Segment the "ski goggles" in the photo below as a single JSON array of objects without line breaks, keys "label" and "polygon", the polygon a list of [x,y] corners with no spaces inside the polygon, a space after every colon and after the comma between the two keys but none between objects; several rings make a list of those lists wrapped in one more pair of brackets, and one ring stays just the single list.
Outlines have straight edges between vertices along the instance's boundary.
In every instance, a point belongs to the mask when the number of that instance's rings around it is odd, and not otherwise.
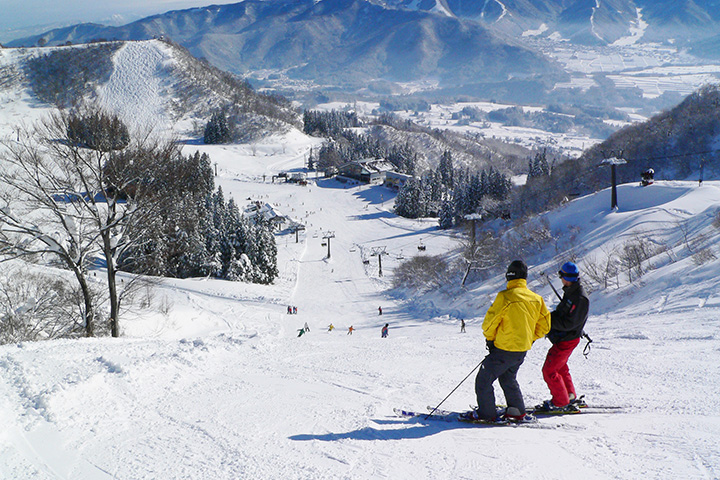
[{"label": "ski goggles", "polygon": [[570,273],[564,272],[561,270],[559,271],[558,272],[558,276],[561,278],[576,278],[580,275],[577,273]]}]

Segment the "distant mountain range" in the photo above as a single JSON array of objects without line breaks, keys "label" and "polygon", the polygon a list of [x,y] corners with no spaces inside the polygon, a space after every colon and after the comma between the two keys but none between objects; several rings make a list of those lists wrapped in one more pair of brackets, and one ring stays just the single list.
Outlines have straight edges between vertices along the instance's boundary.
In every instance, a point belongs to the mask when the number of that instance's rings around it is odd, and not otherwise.
[{"label": "distant mountain range", "polygon": [[628,35],[639,26],[639,20],[647,24],[642,41],[657,41],[692,42],[716,34],[720,23],[720,1],[714,0],[480,0],[476,1],[460,0],[383,0],[384,4],[395,7],[412,8],[475,20],[498,28],[508,33],[521,34],[526,31],[544,28],[547,34],[558,33],[576,43],[608,44]]},{"label": "distant mountain range", "polygon": [[716,56],[720,26],[720,0],[282,0],[246,0],[238,3],[167,12],[115,27],[92,24],[81,24],[10,42],[6,46],[60,45],[98,40],[141,40],[165,36],[221,69],[241,75],[266,71],[266,75],[281,75],[295,81],[309,81],[321,86],[355,90],[385,88],[382,82],[426,82],[455,93],[498,90],[498,85],[518,92],[547,90],[566,77],[561,67],[525,42],[526,36],[563,38],[572,43],[602,45],[633,35],[641,41],[666,42],[689,47],[695,55]]},{"label": "distant mountain range", "polygon": [[509,38],[501,36],[477,21],[420,10],[397,9],[365,0],[247,0],[242,3],[170,12],[140,20],[121,27],[106,27],[89,24],[54,30],[38,36],[11,42],[7,46],[53,45],[86,42],[96,39],[140,40],[160,36],[167,36],[221,69],[240,74],[260,70],[278,71],[294,79],[312,80],[321,85],[367,86],[371,80],[382,79],[397,82],[428,80],[447,85],[504,81],[541,75],[557,79],[563,75],[560,68],[542,55]]}]

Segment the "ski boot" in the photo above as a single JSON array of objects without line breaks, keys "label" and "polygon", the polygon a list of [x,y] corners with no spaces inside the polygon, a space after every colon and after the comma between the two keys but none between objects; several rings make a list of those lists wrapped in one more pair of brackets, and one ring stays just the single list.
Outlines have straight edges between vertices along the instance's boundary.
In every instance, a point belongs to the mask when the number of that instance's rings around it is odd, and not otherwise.
[{"label": "ski boot", "polygon": [[571,403],[565,406],[558,407],[553,404],[552,400],[547,400],[540,404],[535,406],[534,413],[551,414],[558,414],[579,413],[581,408]]},{"label": "ski boot", "polygon": [[533,415],[521,412],[518,408],[514,407],[508,407],[505,411],[503,418],[508,421],[512,423],[534,423],[538,421]]},{"label": "ski boot", "polygon": [[573,405],[578,407],[579,408],[587,408],[588,406],[584,399],[584,394],[579,397],[574,396],[576,395],[570,394],[570,405]]}]

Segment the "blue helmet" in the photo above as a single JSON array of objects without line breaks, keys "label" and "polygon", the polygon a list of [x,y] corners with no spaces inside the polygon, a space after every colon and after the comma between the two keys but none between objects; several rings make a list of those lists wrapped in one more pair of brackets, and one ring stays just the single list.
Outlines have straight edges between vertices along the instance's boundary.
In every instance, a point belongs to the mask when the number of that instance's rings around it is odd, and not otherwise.
[{"label": "blue helmet", "polygon": [[576,264],[572,262],[567,262],[563,265],[558,273],[559,277],[565,280],[570,282],[574,282],[578,281],[579,275],[579,270]]}]

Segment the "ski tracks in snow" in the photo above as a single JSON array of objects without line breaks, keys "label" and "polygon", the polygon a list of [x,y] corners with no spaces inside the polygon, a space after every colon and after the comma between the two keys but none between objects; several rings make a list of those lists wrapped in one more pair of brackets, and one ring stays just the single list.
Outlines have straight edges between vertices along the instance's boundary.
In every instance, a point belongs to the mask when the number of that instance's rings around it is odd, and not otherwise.
[{"label": "ski tracks in snow", "polygon": [[133,119],[135,128],[142,132],[154,129],[158,131],[165,131],[168,124],[168,120],[163,95],[162,77],[166,76],[160,73],[170,58],[168,53],[163,52],[159,42],[128,42],[115,54],[114,63],[114,70],[108,82],[98,90],[100,101],[109,111],[118,112],[121,118]]}]

